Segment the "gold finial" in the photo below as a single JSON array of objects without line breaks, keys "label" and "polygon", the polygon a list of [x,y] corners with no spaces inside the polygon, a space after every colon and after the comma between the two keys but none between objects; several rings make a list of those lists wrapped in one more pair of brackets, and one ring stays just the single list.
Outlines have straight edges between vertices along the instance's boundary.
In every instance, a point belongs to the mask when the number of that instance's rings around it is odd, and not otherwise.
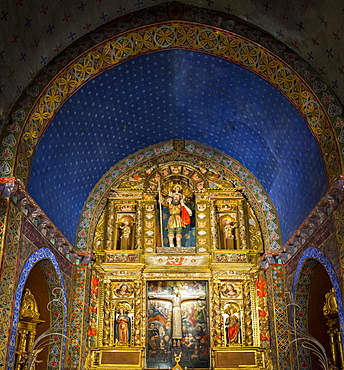
[{"label": "gold finial", "polygon": [[174,356],[176,363],[176,364],[173,368],[172,370],[183,370],[181,366],[179,364],[180,361],[182,356],[182,352],[180,352],[178,356],[175,352]]},{"label": "gold finial", "polygon": [[23,298],[20,315],[21,318],[39,319],[40,314],[39,313],[37,303],[34,296],[28,288],[26,288],[25,291]]}]

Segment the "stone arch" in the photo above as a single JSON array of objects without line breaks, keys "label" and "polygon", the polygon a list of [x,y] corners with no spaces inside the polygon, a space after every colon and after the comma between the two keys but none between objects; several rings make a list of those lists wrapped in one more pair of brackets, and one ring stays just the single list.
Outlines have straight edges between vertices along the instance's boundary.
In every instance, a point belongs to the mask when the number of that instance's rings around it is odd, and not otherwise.
[{"label": "stone arch", "polygon": [[[311,282],[317,265],[320,264],[326,271],[334,289],[338,306],[338,312],[342,338],[344,333],[344,310],[341,291],[338,277],[329,259],[318,249],[312,247],[306,249],[299,260],[293,284],[292,295],[294,298],[295,308],[295,312],[291,312],[291,324],[297,326],[307,331],[308,323],[307,311]],[[304,363],[303,368],[307,369],[311,369],[310,352],[304,349],[299,352],[300,357],[296,361]]]},{"label": "stone arch", "polygon": [[124,159],[109,170],[98,182],[93,189],[85,203],[84,207],[82,211],[77,233],[77,248],[81,250],[90,250],[92,247],[92,243],[95,227],[101,212],[105,205],[107,195],[109,191],[121,178],[143,166],[156,165],[159,161],[170,160],[175,157],[184,158],[189,158],[194,164],[199,163],[208,164],[210,169],[215,165],[220,168],[223,174],[233,178],[244,188],[244,194],[248,199],[258,218],[262,227],[265,249],[277,253],[281,247],[281,240],[278,219],[275,209],[269,197],[256,177],[245,168],[237,161],[221,152],[214,149],[198,143],[190,141],[185,141],[185,148],[177,152],[173,146],[173,141],[168,141],[144,149]]},{"label": "stone arch", "polygon": [[[54,298],[53,289],[57,286],[62,289],[63,295],[62,294],[63,303],[62,307],[55,307],[55,309],[62,309],[63,311],[62,315],[53,317],[55,312],[51,312],[51,322],[56,322],[56,320],[60,321],[61,323],[63,334],[66,335],[67,329],[67,305],[66,294],[62,274],[56,259],[50,249],[42,248],[33,253],[28,259],[23,267],[22,271],[18,280],[15,296],[14,305],[15,305],[14,310],[8,355],[7,361],[9,370],[13,368],[14,362],[14,351],[16,343],[17,329],[19,318],[19,310],[26,281],[34,265],[38,263],[43,263],[42,269],[45,270],[46,281],[49,288],[49,292],[52,300]],[[61,365],[64,361],[65,351],[65,341],[64,339],[59,342],[61,354]],[[49,356],[48,361],[48,369],[50,369],[49,362],[53,360],[53,356]]]},{"label": "stone arch", "polygon": [[[318,74],[305,62],[301,60],[290,50],[269,35],[259,31],[255,41],[250,40],[252,28],[231,19],[225,14],[185,5],[188,9],[187,16],[172,21],[169,16],[172,4],[163,4],[135,14],[144,24],[137,30],[133,16],[116,20],[82,38],[46,66],[24,93],[13,110],[11,118],[3,131],[0,170],[2,176],[14,175],[26,184],[33,154],[42,134],[66,99],[85,83],[98,74],[128,59],[146,53],[173,48],[178,48],[208,53],[234,62],[266,79],[287,97],[305,119],[309,127],[319,144],[324,160],[329,180],[333,181],[342,171],[342,160],[340,152],[343,148],[340,129],[344,126],[341,107],[335,96],[320,79]],[[164,22],[154,18],[154,9],[165,17]],[[324,94],[332,98],[320,100]]]}]

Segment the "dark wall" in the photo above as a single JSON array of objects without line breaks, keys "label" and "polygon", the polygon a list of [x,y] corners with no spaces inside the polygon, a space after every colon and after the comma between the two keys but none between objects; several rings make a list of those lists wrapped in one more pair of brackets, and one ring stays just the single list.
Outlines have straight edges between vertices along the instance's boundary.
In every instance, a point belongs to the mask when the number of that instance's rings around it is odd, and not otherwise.
[{"label": "dark wall", "polygon": [[[308,305],[308,327],[309,333],[317,339],[324,347],[327,354],[327,358],[331,356],[329,341],[329,336],[327,333],[327,327],[324,320],[323,307],[325,300],[325,295],[332,287],[330,279],[324,267],[319,263],[315,269],[310,287]],[[322,369],[315,355],[312,355],[312,370]]]}]

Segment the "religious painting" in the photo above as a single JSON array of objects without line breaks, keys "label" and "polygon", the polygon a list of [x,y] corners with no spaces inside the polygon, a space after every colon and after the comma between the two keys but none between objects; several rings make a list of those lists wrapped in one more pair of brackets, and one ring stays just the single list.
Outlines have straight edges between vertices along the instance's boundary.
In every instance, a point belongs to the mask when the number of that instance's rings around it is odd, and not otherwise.
[{"label": "religious painting", "polygon": [[232,299],[241,298],[241,288],[239,284],[232,282],[226,282],[221,285],[221,293],[224,298],[230,298]]},{"label": "religious painting", "polygon": [[133,294],[134,290],[132,284],[128,283],[116,283],[113,288],[113,293],[115,297],[120,298],[124,298],[131,297]]},{"label": "religious painting", "polygon": [[180,365],[184,368],[204,369],[210,367],[209,344],[209,331],[207,299],[207,283],[204,281],[149,281],[147,285],[147,352],[146,356],[148,368],[168,369],[174,367],[174,354],[181,355]]}]

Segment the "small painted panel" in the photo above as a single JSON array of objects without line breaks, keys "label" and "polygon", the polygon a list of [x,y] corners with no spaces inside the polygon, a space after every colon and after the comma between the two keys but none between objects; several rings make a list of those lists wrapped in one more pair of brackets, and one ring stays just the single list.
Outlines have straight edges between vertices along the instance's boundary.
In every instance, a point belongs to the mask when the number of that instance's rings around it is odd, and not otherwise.
[{"label": "small painted panel", "polygon": [[215,253],[214,256],[214,262],[218,263],[222,263],[237,262],[243,263],[247,262],[247,257],[245,253]]}]

